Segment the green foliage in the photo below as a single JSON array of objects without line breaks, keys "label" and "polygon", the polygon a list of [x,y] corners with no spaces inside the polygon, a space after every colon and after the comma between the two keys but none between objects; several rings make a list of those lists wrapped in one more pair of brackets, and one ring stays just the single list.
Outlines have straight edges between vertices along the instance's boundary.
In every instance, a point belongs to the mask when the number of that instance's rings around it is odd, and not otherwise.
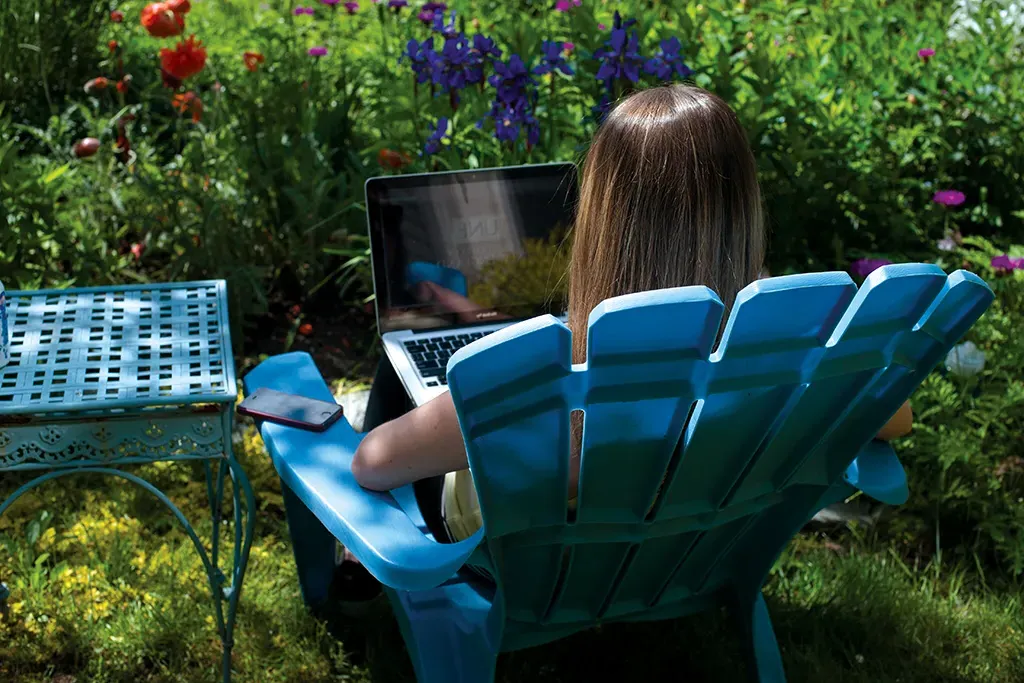
[{"label": "green foliage", "polygon": [[[985,366],[980,374],[965,378],[949,372],[931,374],[911,400],[916,414],[914,430],[898,450],[909,475],[911,498],[892,525],[928,553],[941,553],[940,557],[960,556],[960,561],[991,563],[993,559],[1016,576],[1024,573],[1024,455],[1019,435],[1024,431],[1024,380],[1021,376],[1024,356],[1024,270],[998,274],[989,266],[992,257],[1002,253],[980,238],[965,240],[964,248],[950,255],[950,259],[980,274],[998,295],[991,307],[967,335],[985,354]],[[1024,255],[1019,246],[1010,253]]]},{"label": "green foliage", "polygon": [[[576,75],[538,75],[534,113],[541,128],[537,144],[500,142],[487,115],[496,92],[492,85],[464,89],[456,102],[428,83],[417,84],[404,51],[407,41],[432,35],[412,12],[365,6],[355,16],[318,4],[314,18],[246,0],[245,9],[216,3],[196,3],[186,22],[210,51],[206,69],[185,84],[205,105],[199,124],[176,112],[157,72],[157,51],[173,41],[148,38],[137,22],[142,2],[124,3],[124,24],[105,23],[106,6],[59,13],[47,23],[22,3],[6,11],[4,30],[36,36],[38,44],[70,46],[77,58],[43,50],[48,59],[68,58],[76,68],[59,70],[61,90],[46,90],[55,105],[28,117],[21,105],[8,113],[14,123],[34,126],[6,133],[21,148],[11,162],[20,187],[30,178],[52,178],[71,162],[59,185],[3,194],[3,215],[19,231],[17,254],[5,245],[3,260],[23,262],[22,254],[46,252],[48,232],[73,267],[50,265],[37,275],[17,274],[14,284],[112,281],[127,271],[142,278],[228,277],[236,316],[261,312],[271,298],[370,294],[365,252],[352,239],[363,234],[362,181],[397,165],[413,171],[578,159],[597,125],[592,109],[606,91],[594,77],[613,11],[637,20],[641,56],[653,56],[661,39],[679,37],[695,82],[721,95],[736,109],[757,154],[772,228],[771,271],[777,273],[844,267],[857,257],[884,255],[897,260],[930,260],[936,240],[955,229],[999,241],[1021,241],[1024,234],[1019,191],[1024,160],[1021,118],[1024,79],[1010,29],[978,19],[985,32],[976,39],[955,42],[946,38],[947,10],[942,2],[890,3],[883,0],[845,0],[827,5],[770,0],[754,3],[615,3],[555,12],[542,3],[455,2],[460,30],[494,38],[506,61],[514,52],[534,67],[544,40],[573,42],[567,58]],[[132,164],[111,165],[122,108],[137,116],[126,132],[135,153]],[[134,78],[127,92],[80,93],[85,79],[101,75],[116,81],[125,72]],[[451,133],[439,155],[421,155],[426,138],[440,116],[451,119]],[[85,134],[109,143],[95,159],[75,160],[66,151]],[[5,72],[23,79],[32,62],[20,60],[13,40],[4,43]],[[939,188],[965,191],[968,204],[952,211],[930,201]],[[253,72],[246,69],[241,56],[252,49],[266,56]],[[317,60],[305,54],[309,45],[325,45],[329,56]],[[123,258],[135,244],[145,247],[142,258]],[[611,94],[621,96],[634,86],[619,81]],[[928,61],[916,55],[923,46],[937,49]],[[658,79],[643,73],[639,86],[655,85]],[[105,51],[108,38],[121,45],[114,55]],[[27,215],[48,229],[26,228]],[[382,164],[380,153],[402,161]],[[77,211],[55,208],[57,198]]]},{"label": "green foliage", "polygon": [[[52,117],[50,131],[14,126],[0,105],[0,270],[8,287],[36,288],[46,286],[101,284],[115,281],[118,272],[127,265],[127,258],[117,250],[125,234],[123,223],[102,197],[110,187],[104,169],[77,165],[69,152],[56,147],[55,138],[61,137],[65,127],[87,110],[72,104],[62,117]],[[51,160],[20,152],[25,139],[31,139],[51,152]]]},{"label": "green foliage", "polygon": [[27,0],[5,0],[0,6],[0,103],[9,103],[12,108],[10,113],[16,121],[40,125],[67,106],[69,97],[81,95],[84,82],[94,76],[105,47],[101,39],[109,10],[109,0],[78,0],[68,3]]}]

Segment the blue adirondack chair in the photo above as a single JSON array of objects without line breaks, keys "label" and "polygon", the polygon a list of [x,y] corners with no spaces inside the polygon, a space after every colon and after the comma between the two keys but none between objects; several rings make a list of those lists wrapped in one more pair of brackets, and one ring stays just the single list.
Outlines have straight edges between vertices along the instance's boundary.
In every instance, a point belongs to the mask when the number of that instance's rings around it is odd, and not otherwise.
[{"label": "blue adirondack chair", "polygon": [[[934,265],[888,266],[870,275],[859,291],[845,273],[782,276],[753,283],[739,295],[717,350],[713,352],[723,307],[716,294],[704,287],[685,287],[618,297],[603,303],[590,315],[587,364],[571,365],[571,331],[550,315],[519,323],[467,346],[451,357],[447,372],[484,518],[484,529],[462,543],[438,544],[427,531],[409,487],[381,494],[359,488],[349,467],[360,438],[344,420],[322,435],[267,423],[261,431],[281,478],[303,596],[314,608],[326,600],[337,538],[386,586],[420,682],[491,682],[498,653],[552,641],[603,622],[669,619],[725,602],[740,618],[755,681],[785,681],[782,663],[760,587],[787,541],[820,509],[858,490],[893,505],[907,499],[906,477],[892,449],[871,438],[989,305],[993,293],[978,277],[962,270],[947,276]],[[308,355],[293,353],[268,359],[246,377],[248,392],[263,386],[330,401],[332,395]],[[571,414],[585,411],[579,498],[574,516],[566,508]],[[486,568],[494,582],[477,580],[466,564]]]}]

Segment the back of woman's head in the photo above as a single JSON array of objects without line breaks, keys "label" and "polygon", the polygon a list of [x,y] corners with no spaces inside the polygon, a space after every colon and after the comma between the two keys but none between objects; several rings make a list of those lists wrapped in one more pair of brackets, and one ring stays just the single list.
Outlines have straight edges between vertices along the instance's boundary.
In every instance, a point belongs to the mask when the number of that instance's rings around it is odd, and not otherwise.
[{"label": "back of woman's head", "polygon": [[574,330],[574,362],[584,361],[586,320],[594,307],[608,297],[648,290],[688,285],[705,285],[715,290],[729,308],[739,290],[757,278],[762,266],[765,244],[761,198],[756,176],[756,167],[746,135],[734,113],[722,99],[696,87],[677,85],[642,90],[621,102],[600,126],[585,160],[580,200],[575,223],[569,284],[570,327]]}]

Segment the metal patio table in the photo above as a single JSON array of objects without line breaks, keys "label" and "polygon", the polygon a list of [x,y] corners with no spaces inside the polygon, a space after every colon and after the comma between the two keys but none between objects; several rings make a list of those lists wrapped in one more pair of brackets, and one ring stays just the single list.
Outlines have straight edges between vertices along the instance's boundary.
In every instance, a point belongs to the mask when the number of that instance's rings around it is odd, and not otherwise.
[{"label": "metal patio table", "polygon": [[[155,495],[178,519],[200,555],[213,593],[216,623],[223,646],[223,681],[229,681],[236,611],[253,534],[254,496],[246,475],[232,453],[232,423],[237,392],[229,328],[225,283],[219,281],[40,291],[8,291],[12,362],[0,371],[0,477],[16,471],[39,473],[0,503],[0,515],[24,493],[49,480],[80,473],[109,475],[126,480]],[[151,483],[120,466],[167,461],[202,461],[214,530],[209,550],[175,504]],[[233,546],[230,578],[221,569],[220,533],[227,475],[232,479]],[[8,597],[9,590],[0,583],[0,602]]]}]

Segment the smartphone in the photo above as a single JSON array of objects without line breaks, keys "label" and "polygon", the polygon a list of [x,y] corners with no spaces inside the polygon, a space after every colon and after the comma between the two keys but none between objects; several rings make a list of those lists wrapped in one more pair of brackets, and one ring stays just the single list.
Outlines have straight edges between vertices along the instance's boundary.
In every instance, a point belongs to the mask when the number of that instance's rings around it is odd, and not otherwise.
[{"label": "smartphone", "polygon": [[237,409],[239,414],[250,416],[259,421],[268,421],[315,432],[323,432],[343,416],[342,406],[332,402],[327,402],[265,388],[260,388],[241,402]]}]

